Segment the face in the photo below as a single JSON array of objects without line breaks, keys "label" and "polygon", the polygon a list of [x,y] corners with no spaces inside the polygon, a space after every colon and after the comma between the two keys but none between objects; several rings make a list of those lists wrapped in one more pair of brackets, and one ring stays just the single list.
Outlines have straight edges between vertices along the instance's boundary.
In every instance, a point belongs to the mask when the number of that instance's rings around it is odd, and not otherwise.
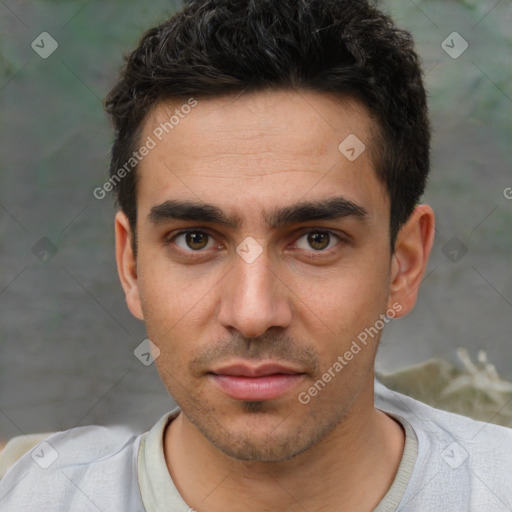
[{"label": "face", "polygon": [[[391,311],[400,316],[392,286],[395,267],[389,244],[389,202],[384,185],[378,180],[370,153],[373,142],[373,121],[359,104],[316,93],[280,91],[200,100],[167,134],[160,129],[180,105],[160,103],[146,119],[141,141],[153,140],[156,144],[140,162],[137,195],[137,259],[131,254],[126,217],[117,214],[118,263],[130,311],[145,321],[148,336],[161,352],[155,362],[161,377],[189,423],[222,452],[235,458],[257,460],[284,460],[309,449],[334,429],[356,404],[361,391],[373,385],[373,365],[384,313]],[[354,160],[362,146],[356,140],[339,150],[340,143],[354,134],[367,148]]]}]

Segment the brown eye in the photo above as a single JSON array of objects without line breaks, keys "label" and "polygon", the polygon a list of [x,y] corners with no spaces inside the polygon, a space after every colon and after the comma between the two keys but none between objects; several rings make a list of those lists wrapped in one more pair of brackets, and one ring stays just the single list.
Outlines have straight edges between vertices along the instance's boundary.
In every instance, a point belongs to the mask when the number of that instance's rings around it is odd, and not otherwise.
[{"label": "brown eye", "polygon": [[316,250],[320,250],[324,249],[328,246],[330,241],[330,237],[329,233],[325,232],[312,232],[308,234],[307,239],[309,244],[312,248]]},{"label": "brown eye", "polygon": [[302,234],[297,240],[294,245],[294,247],[310,253],[311,254],[316,253],[320,254],[327,253],[344,241],[340,236],[330,231],[316,229],[312,229]]},{"label": "brown eye", "polygon": [[173,239],[176,244],[179,247],[183,250],[188,252],[195,251],[199,251],[206,248],[211,237],[208,234],[201,231],[188,231],[177,234]]},{"label": "brown eye", "polygon": [[189,247],[196,250],[198,249],[202,249],[206,246],[208,239],[208,235],[200,232],[190,232],[186,234],[186,242]]}]

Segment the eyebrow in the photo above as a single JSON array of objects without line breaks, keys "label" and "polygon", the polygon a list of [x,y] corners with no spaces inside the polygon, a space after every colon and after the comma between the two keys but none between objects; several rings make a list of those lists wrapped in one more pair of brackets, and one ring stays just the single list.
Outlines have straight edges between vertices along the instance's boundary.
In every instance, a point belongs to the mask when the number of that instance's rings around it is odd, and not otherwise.
[{"label": "eyebrow", "polygon": [[[268,213],[263,213],[263,218],[269,227],[277,228],[290,224],[318,220],[332,220],[350,217],[363,221],[368,220],[368,213],[365,208],[341,196],[315,201],[305,201],[280,208]],[[237,215],[229,216],[216,206],[211,204],[188,201],[168,200],[152,207],[147,218],[151,223],[156,224],[172,220],[194,221],[217,224],[235,229],[242,226],[242,219]]]}]

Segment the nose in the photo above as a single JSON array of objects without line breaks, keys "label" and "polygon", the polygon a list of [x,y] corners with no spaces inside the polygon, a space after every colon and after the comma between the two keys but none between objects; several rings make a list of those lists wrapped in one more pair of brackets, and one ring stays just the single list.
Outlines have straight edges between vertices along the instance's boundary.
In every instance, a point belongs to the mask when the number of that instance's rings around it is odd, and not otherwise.
[{"label": "nose", "polygon": [[223,281],[223,287],[221,291],[221,305],[219,313],[219,323],[228,330],[237,329],[244,337],[257,337],[266,332],[269,328],[276,327],[287,328],[292,320],[292,309],[290,305],[290,292],[273,267],[265,249],[254,261],[249,262],[236,255],[233,269],[229,273]]}]

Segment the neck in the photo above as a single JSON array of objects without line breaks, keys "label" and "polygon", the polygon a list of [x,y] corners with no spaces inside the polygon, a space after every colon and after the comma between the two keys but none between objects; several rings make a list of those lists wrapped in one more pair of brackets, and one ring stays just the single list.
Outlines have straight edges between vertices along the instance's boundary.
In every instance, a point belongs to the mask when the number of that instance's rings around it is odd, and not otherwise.
[{"label": "neck", "polygon": [[374,509],[390,487],[399,465],[403,451],[405,436],[402,427],[387,415],[374,409],[373,382],[371,388],[359,394],[358,398],[342,421],[323,439],[307,451],[288,460],[275,462],[238,460],[227,456],[210,443],[182,413],[167,428],[164,441],[165,456],[170,474],[183,499],[198,512],[217,512],[233,509],[232,504],[237,503],[236,508],[247,512],[285,510],[292,512],[341,509],[346,510],[370,511]]}]

